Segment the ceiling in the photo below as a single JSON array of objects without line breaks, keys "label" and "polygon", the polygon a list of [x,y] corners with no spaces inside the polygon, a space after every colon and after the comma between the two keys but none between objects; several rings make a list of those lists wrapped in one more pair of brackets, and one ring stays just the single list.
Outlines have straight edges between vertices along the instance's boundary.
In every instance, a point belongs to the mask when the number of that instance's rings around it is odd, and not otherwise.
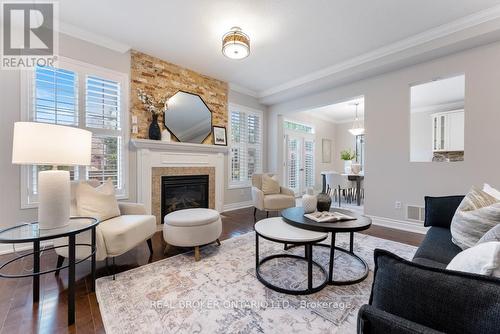
[{"label": "ceiling", "polygon": [[[326,69],[331,69],[385,47],[402,45],[401,41],[417,36],[415,43],[423,41],[421,34],[432,31],[433,35],[456,32],[455,25],[446,31],[442,26],[473,14],[476,24],[484,23],[493,16],[478,12],[500,4],[500,0],[426,0],[412,1],[390,0],[367,1],[363,0],[214,0],[152,0],[146,1],[124,0],[60,0],[61,31],[66,32],[88,32],[87,36],[102,36],[109,45],[123,45],[228,82],[237,90],[262,98],[316,79]],[[248,58],[238,61],[228,59],[221,55],[221,36],[235,25],[240,26],[251,38],[251,53]],[[494,8],[494,19],[500,17],[500,7]],[[472,20],[461,20],[461,24],[470,28]]]},{"label": "ceiling", "polygon": [[429,110],[433,110],[440,107],[452,106],[463,107],[465,94],[465,75],[460,75],[454,77],[438,79],[433,81],[412,86],[411,89],[411,108],[412,112],[416,112]]},{"label": "ceiling", "polygon": [[310,117],[315,117],[329,122],[336,123],[342,123],[351,122],[355,119],[356,104],[358,104],[358,117],[363,120],[364,116],[364,97],[358,97],[346,101],[301,112],[300,114]]}]

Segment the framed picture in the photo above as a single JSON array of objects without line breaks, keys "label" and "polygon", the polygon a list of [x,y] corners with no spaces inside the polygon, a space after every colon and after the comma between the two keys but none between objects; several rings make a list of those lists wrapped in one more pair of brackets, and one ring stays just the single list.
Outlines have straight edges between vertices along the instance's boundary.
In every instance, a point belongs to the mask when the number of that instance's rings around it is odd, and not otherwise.
[{"label": "framed picture", "polygon": [[330,139],[325,139],[324,137],[322,140],[322,163],[331,163],[331,157],[332,143]]},{"label": "framed picture", "polygon": [[214,145],[227,146],[227,138],[226,129],[225,127],[213,126],[213,141]]}]

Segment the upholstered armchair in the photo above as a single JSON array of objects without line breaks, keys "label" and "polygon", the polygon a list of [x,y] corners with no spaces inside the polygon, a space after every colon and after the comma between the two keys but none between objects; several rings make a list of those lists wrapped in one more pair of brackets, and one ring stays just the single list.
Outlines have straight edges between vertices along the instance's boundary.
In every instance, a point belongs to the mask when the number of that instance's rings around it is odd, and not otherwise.
[{"label": "upholstered armchair", "polygon": [[[145,208],[142,204],[121,202],[119,205],[121,215],[101,222],[96,229],[96,261],[106,260],[106,266],[108,258],[112,258],[114,264],[114,258],[125,253],[143,242],[147,242],[151,255],[152,253],[152,243],[151,238],[156,231],[156,218],[152,215],[148,215]],[[76,195],[76,190],[77,182],[71,182],[71,206],[70,210],[71,216],[77,216]],[[64,259],[69,257],[67,247],[55,248],[58,255],[57,266],[60,267],[63,263]],[[82,259],[90,255],[90,247],[84,246],[76,246],[76,259]],[[91,233],[88,231],[77,236],[76,243],[91,244]],[[61,238],[54,241],[55,246],[61,246],[69,244],[67,238]],[[100,182],[94,181],[87,181],[88,184],[94,187],[98,186]]]},{"label": "upholstered armchair", "polygon": [[[252,198],[254,206],[254,218],[256,215],[257,209],[262,211],[266,211],[266,216],[269,217],[269,211],[280,211],[287,208],[295,207],[295,195],[292,189],[280,186],[280,192],[272,194],[265,194],[262,190],[262,180],[263,174],[254,174],[252,177]],[[272,176],[272,174],[268,174],[266,175]]]}]

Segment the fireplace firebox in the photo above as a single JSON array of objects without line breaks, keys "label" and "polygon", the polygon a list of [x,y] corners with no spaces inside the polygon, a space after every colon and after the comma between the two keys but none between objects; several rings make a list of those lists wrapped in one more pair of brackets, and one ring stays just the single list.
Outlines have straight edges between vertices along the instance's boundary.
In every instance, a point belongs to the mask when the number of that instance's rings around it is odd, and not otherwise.
[{"label": "fireplace firebox", "polygon": [[[184,176],[161,176],[161,209],[162,217],[171,212],[183,209],[192,208],[208,208],[209,202],[209,175],[188,175]],[[161,223],[163,223],[163,219],[161,219]]]}]

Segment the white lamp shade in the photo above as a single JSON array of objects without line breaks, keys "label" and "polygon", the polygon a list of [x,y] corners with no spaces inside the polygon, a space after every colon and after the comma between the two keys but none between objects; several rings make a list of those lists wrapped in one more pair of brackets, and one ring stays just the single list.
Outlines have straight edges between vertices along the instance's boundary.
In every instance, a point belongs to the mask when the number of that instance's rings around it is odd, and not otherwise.
[{"label": "white lamp shade", "polygon": [[19,164],[58,165],[62,166],[81,165],[90,165],[91,159],[92,132],[86,130],[70,127],[43,123],[27,122],[15,122],[14,127],[13,145],[12,164]]}]

